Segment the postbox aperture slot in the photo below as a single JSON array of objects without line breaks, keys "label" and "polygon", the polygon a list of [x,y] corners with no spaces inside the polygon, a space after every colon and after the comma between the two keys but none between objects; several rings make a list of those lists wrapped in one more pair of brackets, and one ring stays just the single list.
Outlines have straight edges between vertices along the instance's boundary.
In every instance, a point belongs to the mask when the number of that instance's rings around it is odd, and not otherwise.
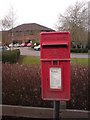
[{"label": "postbox aperture slot", "polygon": [[48,47],[53,46],[68,46],[68,42],[59,42],[61,43],[57,42],[53,42],[47,43],[49,42],[46,42],[42,43],[42,46],[50,46]]},{"label": "postbox aperture slot", "polygon": [[67,45],[43,45],[45,46],[41,46],[46,49],[51,48],[68,48]]}]

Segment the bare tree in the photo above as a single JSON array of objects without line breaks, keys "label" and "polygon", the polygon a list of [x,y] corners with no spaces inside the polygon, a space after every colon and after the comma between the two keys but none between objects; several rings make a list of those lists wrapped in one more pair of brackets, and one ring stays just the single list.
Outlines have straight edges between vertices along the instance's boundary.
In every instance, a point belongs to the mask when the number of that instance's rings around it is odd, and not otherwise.
[{"label": "bare tree", "polygon": [[15,27],[17,18],[16,16],[16,12],[15,12],[13,7],[11,7],[7,13],[3,18],[3,19],[0,20],[0,27],[2,31],[5,31],[3,32],[4,34],[4,35],[2,34],[3,43],[5,41],[4,38],[5,40],[5,32],[6,30],[10,30],[11,34],[11,40],[13,43],[13,38],[14,34],[13,29]]},{"label": "bare tree", "polygon": [[8,29],[9,27],[9,21],[5,18],[7,17],[3,18],[0,22],[0,27],[2,31],[4,31]]},{"label": "bare tree", "polygon": [[2,30],[6,30],[11,29],[14,27],[15,27],[16,23],[16,18],[17,20],[16,13],[17,12],[15,12],[13,7],[11,7],[8,12],[3,18],[3,19],[0,20],[0,27]]},{"label": "bare tree", "polygon": [[90,0],[88,3],[88,30],[90,33]]},{"label": "bare tree", "polygon": [[77,44],[81,44],[86,45],[87,41],[87,37],[88,37],[87,33],[88,29],[88,23],[87,21],[88,17],[88,13],[87,8],[88,8],[86,3],[81,3],[77,2],[75,5],[71,6],[68,7],[65,13],[65,15],[61,15],[60,13],[59,21],[58,30],[61,31],[70,31],[71,35],[71,40],[75,42],[77,42]]},{"label": "bare tree", "polygon": [[14,12],[14,8],[12,6],[11,8],[7,17],[7,18],[9,22],[9,28],[10,28],[12,32],[11,31],[12,35],[12,41],[13,43],[13,38],[14,34],[13,29],[15,27],[16,23],[16,13]]},{"label": "bare tree", "polygon": [[88,3],[88,47],[90,50],[90,0]]}]

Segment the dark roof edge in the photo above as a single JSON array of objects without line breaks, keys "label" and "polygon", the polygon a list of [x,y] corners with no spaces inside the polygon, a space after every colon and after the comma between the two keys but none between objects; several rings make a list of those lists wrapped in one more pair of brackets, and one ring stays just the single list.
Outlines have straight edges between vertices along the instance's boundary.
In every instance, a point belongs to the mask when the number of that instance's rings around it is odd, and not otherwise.
[{"label": "dark roof edge", "polygon": [[[37,25],[41,27],[43,27],[50,30],[55,31],[54,29],[50,28],[40,24],[36,23],[25,23],[18,25],[13,28],[14,29],[23,25],[28,25],[33,24]],[[11,29],[7,30],[9,31],[13,30]]]}]

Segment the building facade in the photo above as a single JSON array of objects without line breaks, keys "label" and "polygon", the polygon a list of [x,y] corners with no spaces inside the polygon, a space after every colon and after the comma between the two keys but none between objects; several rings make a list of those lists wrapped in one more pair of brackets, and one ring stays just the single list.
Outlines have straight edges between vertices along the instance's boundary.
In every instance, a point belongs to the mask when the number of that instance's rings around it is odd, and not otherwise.
[{"label": "building facade", "polygon": [[56,31],[52,29],[35,23],[30,23],[28,24],[23,24],[16,27],[12,29],[7,31],[3,31],[2,36],[3,36],[2,39],[3,43],[7,43],[5,44],[10,43],[13,41],[15,41],[19,43],[25,42],[29,40],[31,40],[35,42],[39,42],[40,38],[40,32],[52,32]]}]

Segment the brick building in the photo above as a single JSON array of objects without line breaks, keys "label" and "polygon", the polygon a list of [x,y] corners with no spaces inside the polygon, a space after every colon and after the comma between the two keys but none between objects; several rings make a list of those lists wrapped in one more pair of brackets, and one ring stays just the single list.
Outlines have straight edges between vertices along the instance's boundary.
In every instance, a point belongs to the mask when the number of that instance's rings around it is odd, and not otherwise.
[{"label": "brick building", "polygon": [[23,24],[18,26],[14,28],[13,29],[13,39],[12,36],[12,29],[8,31],[3,31],[2,37],[3,35],[2,40],[4,43],[10,43],[13,41],[11,40],[16,41],[20,43],[30,40],[37,42],[39,42],[40,38],[40,32],[52,32],[56,30],[54,30],[49,28],[35,23],[31,23],[27,24]]}]

